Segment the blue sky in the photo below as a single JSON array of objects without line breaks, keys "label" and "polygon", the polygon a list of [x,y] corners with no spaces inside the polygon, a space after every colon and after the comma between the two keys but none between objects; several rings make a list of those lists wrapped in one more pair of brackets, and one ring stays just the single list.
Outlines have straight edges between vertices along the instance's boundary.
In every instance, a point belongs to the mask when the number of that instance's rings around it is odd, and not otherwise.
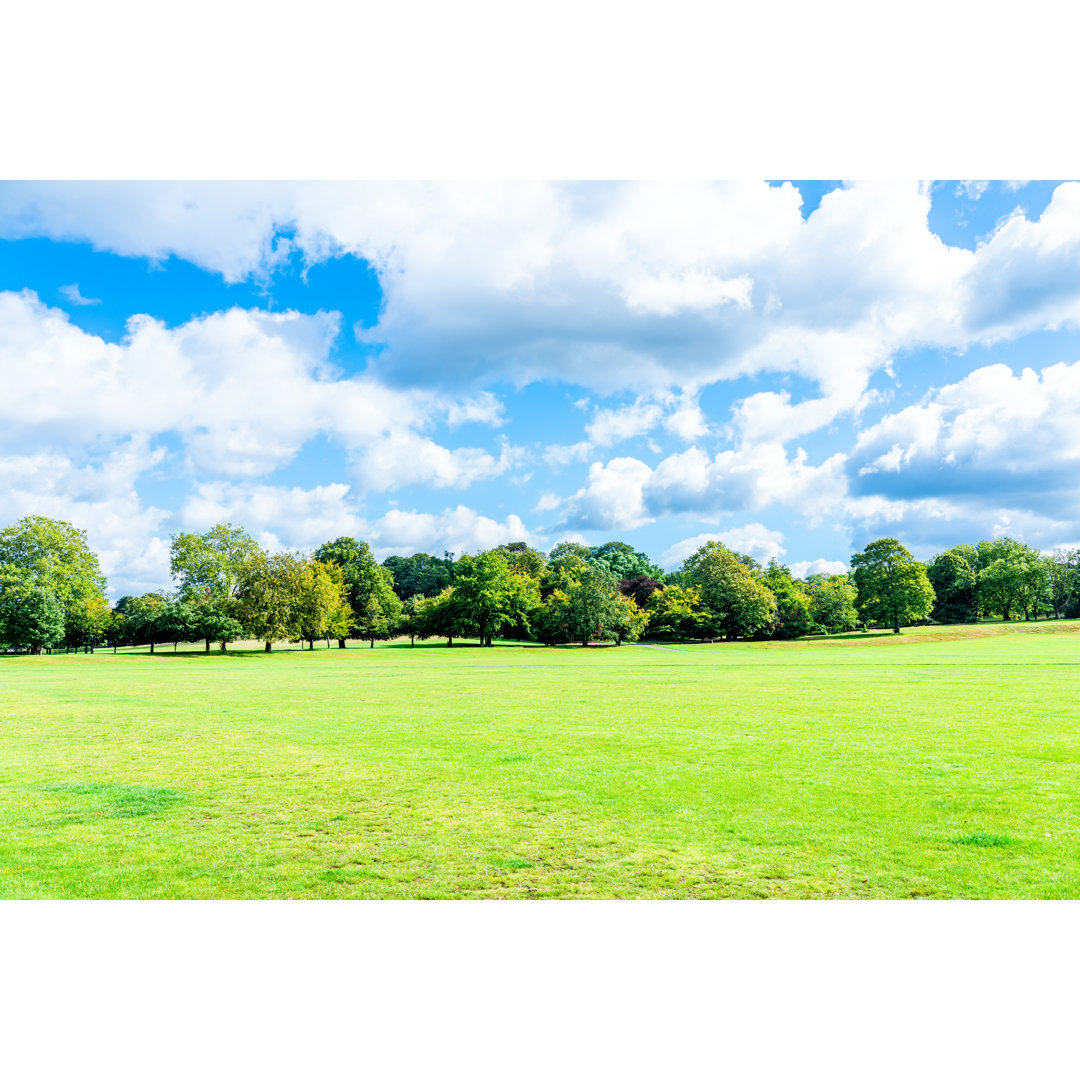
[{"label": "blue sky", "polygon": [[0,363],[3,367],[0,525],[30,513],[61,517],[87,530],[117,595],[168,585],[168,534],[231,519],[273,546],[308,549],[344,533],[367,539],[377,552],[468,551],[519,538],[546,548],[562,539],[624,539],[671,567],[708,537],[799,569],[839,569],[871,538],[896,535],[922,558],[955,543],[1008,533],[1042,548],[1080,544],[1080,364],[1080,184],[1052,182],[869,183],[767,181],[729,184],[326,184],[76,183],[0,185]]}]

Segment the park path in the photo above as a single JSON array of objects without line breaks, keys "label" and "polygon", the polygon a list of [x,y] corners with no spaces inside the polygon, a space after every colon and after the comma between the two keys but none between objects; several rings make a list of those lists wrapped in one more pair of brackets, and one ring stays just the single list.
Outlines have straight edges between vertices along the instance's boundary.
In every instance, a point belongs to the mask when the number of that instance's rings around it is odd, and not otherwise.
[{"label": "park path", "polygon": [[663,651],[667,651],[682,652],[682,650],[666,647],[637,643],[633,643],[641,647],[659,649]]}]

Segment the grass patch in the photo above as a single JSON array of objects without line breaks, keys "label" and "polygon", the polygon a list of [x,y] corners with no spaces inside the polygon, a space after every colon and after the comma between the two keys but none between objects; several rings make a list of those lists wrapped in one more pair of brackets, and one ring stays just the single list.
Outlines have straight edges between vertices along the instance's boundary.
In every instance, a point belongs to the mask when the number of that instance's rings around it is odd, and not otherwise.
[{"label": "grass patch", "polygon": [[952,842],[956,844],[983,847],[1005,847],[1016,843],[1011,837],[1001,834],[982,832],[975,832],[958,838]]},{"label": "grass patch", "polygon": [[40,786],[41,790],[60,795],[69,807],[78,807],[83,817],[95,815],[113,818],[132,818],[155,814],[173,807],[185,800],[185,795],[172,789],[115,783],[59,783]]}]

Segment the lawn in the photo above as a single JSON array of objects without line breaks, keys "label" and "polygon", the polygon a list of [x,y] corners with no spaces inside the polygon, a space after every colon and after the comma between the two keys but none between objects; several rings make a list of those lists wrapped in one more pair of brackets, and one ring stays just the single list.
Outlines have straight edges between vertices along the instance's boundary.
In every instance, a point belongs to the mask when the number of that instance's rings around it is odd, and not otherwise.
[{"label": "lawn", "polygon": [[1080,897],[1080,621],[934,628],[790,643],[548,649],[500,643],[493,649],[397,643],[326,650],[131,652],[0,658],[0,897],[325,898],[518,897]]}]

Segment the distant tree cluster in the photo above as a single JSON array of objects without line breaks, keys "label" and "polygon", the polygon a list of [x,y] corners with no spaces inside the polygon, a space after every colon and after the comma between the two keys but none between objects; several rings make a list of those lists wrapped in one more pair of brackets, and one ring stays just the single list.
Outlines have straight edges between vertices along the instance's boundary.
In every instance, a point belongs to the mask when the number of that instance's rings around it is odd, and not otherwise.
[{"label": "distant tree cluster", "polygon": [[854,556],[849,574],[811,574],[801,580],[775,561],[766,566],[715,541],[705,543],[669,575],[627,544],[615,540],[593,548],[566,540],[545,554],[517,541],[477,554],[391,556],[379,564],[366,543],[346,536],[327,542],[310,554],[265,551],[245,530],[229,523],[171,537],[172,589],[120,598],[111,608],[105,600],[105,578],[83,532],[64,522],[31,516],[0,532],[0,645],[22,652],[148,645],[150,650],[199,641],[207,652],[241,638],[261,640],[268,653],[276,642],[368,643],[393,637],[477,640],[485,647],[500,638],[556,645],[655,640],[781,639],[879,626],[894,630],[925,621],[962,622],[985,617],[1080,617],[1080,552],[1060,549],[1047,556],[1008,537],[952,548],[921,564],[895,539],[879,539]]}]

